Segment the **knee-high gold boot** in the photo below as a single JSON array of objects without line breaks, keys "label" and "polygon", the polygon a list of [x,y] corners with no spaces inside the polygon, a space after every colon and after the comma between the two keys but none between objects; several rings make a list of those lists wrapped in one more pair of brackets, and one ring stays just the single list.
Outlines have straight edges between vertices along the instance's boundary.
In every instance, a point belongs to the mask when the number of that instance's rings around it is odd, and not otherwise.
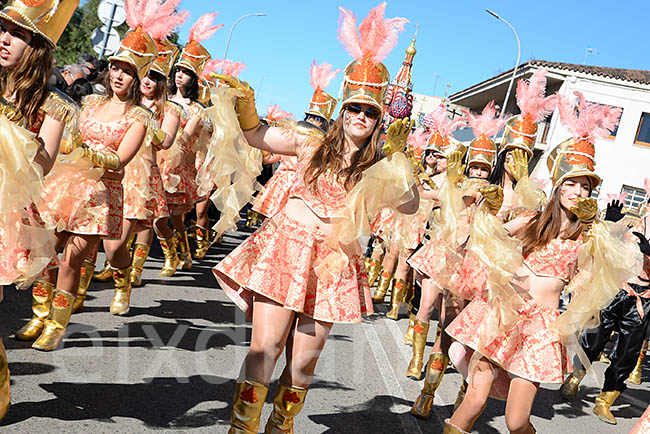
[{"label": "knee-high gold boot", "polygon": [[45,326],[42,333],[32,346],[35,349],[46,351],[51,351],[57,348],[59,344],[65,335],[66,328],[70,321],[75,295],[56,289],[53,294],[52,301],[48,317],[45,321]]},{"label": "knee-high gold boot", "polygon": [[32,319],[15,333],[15,337],[20,340],[29,341],[33,341],[37,339],[43,331],[49,312],[54,290],[54,286],[48,282],[40,281],[36,281],[33,286],[32,291],[32,307],[33,315]]},{"label": "knee-high gold boot", "polygon": [[279,384],[273,403],[273,411],[268,420],[265,427],[265,434],[293,434],[293,429],[294,419],[302,409],[304,405],[305,399],[308,389]]},{"label": "knee-high gold boot", "polygon": [[381,274],[379,282],[376,289],[375,294],[372,298],[374,303],[383,303],[387,291],[393,279],[393,273],[384,270]]},{"label": "knee-high gold boot", "polygon": [[130,304],[130,298],[132,287],[130,277],[131,266],[120,269],[115,269],[113,272],[113,278],[115,286],[115,293],[110,306],[110,312],[114,315],[123,315],[129,312]]},{"label": "knee-high gold boot", "polygon": [[585,371],[578,370],[574,370],[565,380],[560,388],[560,394],[562,398],[569,401],[574,399],[578,391],[580,383],[586,374]]},{"label": "knee-high gold boot", "polygon": [[11,404],[10,385],[10,373],[8,367],[8,363],[4,346],[1,337],[0,339],[0,421],[4,418]]},{"label": "knee-high gold boot", "polygon": [[127,241],[126,246],[127,250],[131,251],[132,246],[136,239],[137,235],[137,233],[132,233],[129,237]]},{"label": "knee-high gold boot", "polygon": [[194,257],[197,259],[204,259],[206,255],[209,246],[208,231],[204,228],[197,225],[196,228],[196,241],[197,247],[195,251]]},{"label": "knee-high gold boot", "polygon": [[176,244],[178,245],[180,252],[180,264],[179,264],[182,269],[189,270],[192,268],[192,262],[189,242],[187,234],[187,231],[177,231],[175,236]]},{"label": "knee-high gold boot", "polygon": [[105,260],[103,269],[97,272],[92,276],[92,280],[93,280],[101,282],[107,282],[112,279],[112,275],[113,269],[111,268],[108,260]]},{"label": "knee-high gold boot", "polygon": [[406,377],[416,381],[418,381],[422,379],[423,360],[429,328],[429,324],[416,319],[415,324],[413,329],[414,333],[413,351],[413,355],[406,372]]},{"label": "knee-high gold boot", "polygon": [[87,259],[83,261],[81,269],[80,281],[78,289],[73,306],[72,313],[77,313],[83,311],[83,304],[87,295],[87,291],[91,281],[95,267],[94,263]]},{"label": "knee-high gold boot", "polygon": [[598,416],[600,420],[607,423],[615,425],[617,422],[615,418],[611,413],[610,408],[611,406],[621,393],[620,391],[601,391],[601,392],[595,401],[595,406],[593,410],[593,413]]},{"label": "knee-high gold boot", "polygon": [[634,384],[641,384],[643,367],[644,359],[646,355],[647,350],[643,349],[641,351],[635,367],[632,372],[629,376],[627,381]]},{"label": "knee-high gold boot", "polygon": [[447,366],[449,362],[449,358],[444,354],[440,353],[432,353],[427,363],[424,384],[422,390],[414,403],[410,412],[415,416],[424,419],[429,419],[431,414],[432,405],[434,400],[435,393],[440,384],[445,372]]},{"label": "knee-high gold boot", "polygon": [[180,262],[177,253],[175,240],[173,237],[168,239],[158,239],[165,258],[164,264],[160,272],[160,275],[166,277],[170,277],[174,275]]},{"label": "knee-high gold boot", "polygon": [[444,420],[444,427],[443,434],[469,434],[468,432],[461,429],[452,424],[451,424],[449,419]]},{"label": "knee-high gold boot", "polygon": [[407,282],[403,279],[396,279],[393,285],[393,290],[391,296],[391,309],[386,315],[386,317],[395,320],[397,320],[399,316],[399,311],[401,306],[404,301],[407,289]]},{"label": "knee-high gold boot", "polygon": [[130,278],[132,286],[137,287],[141,287],[143,284],[141,275],[142,275],[144,265],[148,257],[150,250],[150,246],[146,244],[142,243],[135,243],[134,248],[131,271]]},{"label": "knee-high gold boot", "polygon": [[403,339],[404,344],[412,346],[413,344],[414,338],[414,334],[413,327],[415,326],[416,316],[415,314],[411,313],[410,314],[408,327]]},{"label": "knee-high gold boot", "polygon": [[374,259],[371,258],[368,265],[368,274],[369,286],[372,286],[375,282],[379,276],[381,268],[381,261]]},{"label": "knee-high gold boot", "polygon": [[228,432],[230,434],[257,434],[260,422],[261,411],[268,393],[268,387],[260,383],[253,380],[247,380],[237,384],[233,404],[233,410],[231,418],[231,426]]}]

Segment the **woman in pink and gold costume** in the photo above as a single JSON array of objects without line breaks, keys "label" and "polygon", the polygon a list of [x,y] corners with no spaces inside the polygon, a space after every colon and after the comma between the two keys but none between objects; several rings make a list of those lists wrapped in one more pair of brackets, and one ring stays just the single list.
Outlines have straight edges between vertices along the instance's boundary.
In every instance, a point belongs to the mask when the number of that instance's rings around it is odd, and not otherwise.
[{"label": "woman in pink and gold costume", "polygon": [[[445,330],[456,341],[449,352],[456,367],[469,378],[466,395],[445,426],[445,433],[468,433],[485,407],[488,396],[506,399],[506,425],[512,433],[535,433],[530,414],[540,383],[562,383],[565,374],[571,371],[569,351],[577,348],[574,334],[588,323],[597,311],[606,306],[624,282],[640,268],[642,259],[627,227],[598,221],[596,201],[588,196],[601,179],[594,172],[594,141],[609,134],[618,122],[620,109],[588,104],[580,94],[579,118],[571,103],[559,97],[561,119],[574,137],[553,148],[547,160],[553,187],[549,202],[542,211],[525,210],[514,214],[503,226],[495,215],[501,207],[503,196],[499,187],[491,186],[482,189],[485,201],[476,214],[467,249],[487,266],[487,285]],[[560,293],[565,290],[573,292],[573,299],[561,316],[558,311]]]},{"label": "woman in pink and gold costume", "polygon": [[283,350],[287,349],[287,363],[274,399],[274,410],[266,424],[266,432],[293,432],[293,420],[302,408],[320,354],[334,322],[359,323],[362,316],[373,311],[360,245],[357,240],[359,225],[367,229],[369,217],[357,201],[372,205],[374,213],[384,206],[397,206],[402,212],[413,213],[417,210],[418,198],[411,167],[403,152],[410,127],[409,122],[397,122],[389,131],[385,150],[389,158],[380,161],[379,122],[389,74],[381,62],[397,41],[397,34],[407,21],[402,18],[384,19],[385,3],[381,3],[360,25],[361,39],[357,34],[356,17],[341,7],[342,21],[339,38],[355,59],[345,70],[341,113],[325,137],[300,133],[299,129],[260,127],[251,89],[231,79],[232,83],[246,94],[236,104],[240,123],[248,142],[255,147],[275,153],[297,156],[299,160],[295,179],[285,208],[262,225],[260,229],[215,267],[214,272],[221,286],[234,301],[252,317],[253,327],[251,346],[242,366],[241,381],[237,383],[229,432],[257,432],[261,413],[275,364]]}]

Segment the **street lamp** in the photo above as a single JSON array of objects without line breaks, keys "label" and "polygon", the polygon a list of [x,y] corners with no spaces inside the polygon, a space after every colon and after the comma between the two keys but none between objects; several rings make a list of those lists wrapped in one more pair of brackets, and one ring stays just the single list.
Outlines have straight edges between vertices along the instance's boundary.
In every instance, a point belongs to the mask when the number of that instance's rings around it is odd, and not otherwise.
[{"label": "street lamp", "polygon": [[505,23],[513,32],[516,38],[518,47],[518,55],[517,60],[508,88],[504,102],[502,107],[501,116],[505,113],[507,106],[508,101],[517,71],[520,62],[521,52],[520,43],[517,32],[511,24],[505,19],[489,9],[485,9],[485,11],[499,20]]},{"label": "street lamp", "polygon": [[250,13],[252,14],[247,14],[240,17],[233,23],[230,29],[228,37],[224,55],[224,61],[225,59],[226,61],[229,48],[229,46],[231,39],[232,33],[237,23],[242,20],[248,17],[255,16],[266,16],[266,14],[264,13]]}]

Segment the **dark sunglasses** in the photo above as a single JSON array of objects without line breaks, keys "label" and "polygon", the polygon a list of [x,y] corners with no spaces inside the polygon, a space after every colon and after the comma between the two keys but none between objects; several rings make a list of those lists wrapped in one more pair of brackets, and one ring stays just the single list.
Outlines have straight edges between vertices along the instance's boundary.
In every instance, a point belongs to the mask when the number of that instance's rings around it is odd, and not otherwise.
[{"label": "dark sunglasses", "polygon": [[346,107],[346,110],[355,115],[360,113],[363,111],[367,118],[375,120],[379,118],[380,112],[376,109],[372,107],[368,107],[364,109],[359,105],[355,104],[351,104]]}]

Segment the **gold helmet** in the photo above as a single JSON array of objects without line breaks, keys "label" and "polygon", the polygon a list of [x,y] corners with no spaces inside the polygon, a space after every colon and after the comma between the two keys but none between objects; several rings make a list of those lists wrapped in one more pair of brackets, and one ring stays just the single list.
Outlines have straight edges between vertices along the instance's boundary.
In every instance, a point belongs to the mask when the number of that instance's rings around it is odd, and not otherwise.
[{"label": "gold helmet", "polygon": [[345,69],[342,87],[341,110],[351,103],[361,103],[373,106],[382,112],[384,99],[389,83],[389,73],[387,69],[381,62],[386,57],[397,42],[397,36],[408,22],[405,18],[384,19],[386,3],[382,3],[374,8],[359,26],[359,30],[357,34],[356,16],[350,11],[341,7],[341,25],[339,29],[339,39],[349,53],[354,59]]},{"label": "gold helmet", "polygon": [[[170,11],[169,5],[173,6],[178,3],[176,0],[166,0],[165,4],[160,7],[148,8],[155,9],[148,18],[144,26],[144,30],[151,36],[156,45],[158,54],[151,66],[152,70],[166,77],[170,74],[173,65],[179,50],[177,46],[169,41],[168,37],[186,20],[189,15],[189,11],[179,11],[175,7]],[[154,0],[159,3],[152,6],[160,6],[161,0]]]},{"label": "gold helmet", "polygon": [[195,73],[197,77],[201,76],[206,64],[211,57],[208,51],[200,42],[210,38],[222,25],[211,26],[217,14],[216,12],[201,16],[191,28],[188,43],[183,49],[179,60],[176,66],[187,69]]},{"label": "gold helmet", "polygon": [[79,4],[79,0],[11,0],[0,12],[0,17],[43,37],[54,47],[62,34],[74,12]]},{"label": "gold helmet", "polygon": [[521,149],[527,154],[529,158],[533,156],[533,148],[536,142],[537,130],[537,124],[533,122],[529,116],[523,117],[520,115],[516,115],[508,120],[505,125],[505,130],[500,150],[500,152],[505,152],[514,149]]},{"label": "gold helmet", "polygon": [[215,87],[216,85],[214,82],[209,80],[204,77],[200,77],[198,84],[199,94],[198,101],[207,106],[209,104],[211,96],[210,93],[211,89]]},{"label": "gold helmet", "polygon": [[497,153],[497,147],[495,142],[490,137],[481,136],[473,140],[470,144],[467,154],[467,166],[471,166],[473,164],[477,164],[481,163],[491,167],[494,165]]},{"label": "gold helmet", "polygon": [[338,100],[324,91],[335,77],[341,69],[332,70],[332,65],[325,63],[318,65],[314,59],[309,71],[310,77],[310,83],[314,89],[314,93],[311,99],[309,107],[305,114],[324,118],[328,123],[331,119]]},{"label": "gold helmet", "polygon": [[585,139],[576,141],[573,137],[561,143],[552,150],[547,159],[547,165],[553,185],[553,190],[560,186],[565,179],[582,176],[587,176],[591,181],[591,187],[594,188],[600,184],[601,178],[594,172],[595,166],[595,149],[594,144]]},{"label": "gold helmet", "polygon": [[464,157],[468,147],[458,140],[454,138],[451,134],[443,136],[439,130],[438,130],[429,136],[425,150],[433,150],[435,154],[447,158],[452,153],[459,150]]},{"label": "gold helmet", "polygon": [[161,74],[166,77],[170,74],[175,59],[179,52],[179,50],[177,46],[166,39],[161,40],[154,40],[157,47],[158,55],[151,65],[152,70]]},{"label": "gold helmet", "polygon": [[121,61],[133,66],[140,80],[147,76],[153,61],[158,55],[156,45],[152,38],[139,26],[133,31],[128,33],[121,42],[119,52],[115,55],[108,58],[109,62]]}]

